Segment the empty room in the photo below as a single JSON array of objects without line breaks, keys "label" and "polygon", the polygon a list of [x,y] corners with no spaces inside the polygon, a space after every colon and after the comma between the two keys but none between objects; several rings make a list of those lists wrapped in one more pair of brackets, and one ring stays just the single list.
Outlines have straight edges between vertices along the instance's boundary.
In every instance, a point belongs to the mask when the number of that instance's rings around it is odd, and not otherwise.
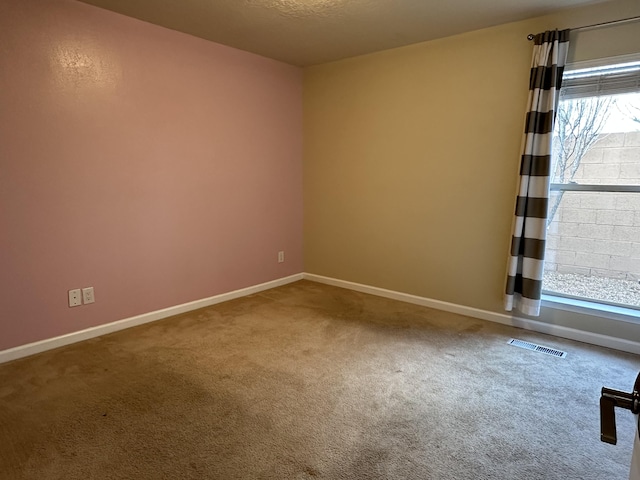
[{"label": "empty room", "polygon": [[580,479],[640,479],[640,21],[638,0],[449,0],[0,0],[0,479]]}]

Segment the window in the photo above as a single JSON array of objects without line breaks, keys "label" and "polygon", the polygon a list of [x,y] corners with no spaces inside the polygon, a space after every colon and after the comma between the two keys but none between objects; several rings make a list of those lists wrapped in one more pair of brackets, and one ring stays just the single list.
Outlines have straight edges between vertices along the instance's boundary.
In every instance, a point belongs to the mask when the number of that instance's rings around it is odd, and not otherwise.
[{"label": "window", "polygon": [[568,69],[564,75],[554,134],[553,157],[543,292],[547,294],[633,308],[640,310],[640,57],[612,64]]}]

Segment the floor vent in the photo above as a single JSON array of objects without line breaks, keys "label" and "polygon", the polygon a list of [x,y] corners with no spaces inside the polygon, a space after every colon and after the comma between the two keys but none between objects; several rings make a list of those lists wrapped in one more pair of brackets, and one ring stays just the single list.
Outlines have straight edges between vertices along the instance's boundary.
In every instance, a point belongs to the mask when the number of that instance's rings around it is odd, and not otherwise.
[{"label": "floor vent", "polygon": [[542,353],[550,355],[561,358],[565,358],[567,354],[566,352],[555,349],[548,347],[535,344],[521,340],[512,338],[508,342],[508,344],[518,347]]}]

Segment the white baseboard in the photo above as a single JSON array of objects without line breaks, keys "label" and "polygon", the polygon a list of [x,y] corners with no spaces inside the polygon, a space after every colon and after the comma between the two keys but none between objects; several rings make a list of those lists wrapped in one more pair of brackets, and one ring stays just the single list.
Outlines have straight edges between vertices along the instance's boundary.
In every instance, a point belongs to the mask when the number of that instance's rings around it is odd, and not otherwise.
[{"label": "white baseboard", "polygon": [[300,273],[265,283],[159,310],[60,336],[0,351],[0,364],[67,345],[180,314],[249,295],[304,279],[409,303],[437,309],[489,321],[546,334],[619,350],[640,355],[640,343],[620,338],[594,333],[504,314],[474,308],[390,290],[308,273]]},{"label": "white baseboard", "polygon": [[139,315],[72,333],[0,351],[0,364],[6,362],[49,350],[114,332],[202,308],[249,295],[297,281],[303,279],[303,274],[301,273],[264,283],[198,300]]},{"label": "white baseboard", "polygon": [[348,289],[360,292],[410,303],[489,321],[550,335],[636,354],[640,354],[640,343],[624,339],[547,323],[539,321],[479,309],[427,298],[390,290],[313,274],[304,273],[303,278],[308,280]]}]

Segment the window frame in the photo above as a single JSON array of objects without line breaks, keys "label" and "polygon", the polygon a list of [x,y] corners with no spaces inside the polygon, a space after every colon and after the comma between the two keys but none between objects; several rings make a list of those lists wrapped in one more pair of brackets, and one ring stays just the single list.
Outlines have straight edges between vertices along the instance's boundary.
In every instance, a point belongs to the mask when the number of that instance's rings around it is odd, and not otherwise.
[{"label": "window frame", "polygon": [[[607,318],[626,321],[640,324],[640,306],[629,305],[570,295],[544,289],[543,282],[542,299],[542,305],[548,307],[582,314],[597,315]],[[640,193],[640,185],[583,184],[571,183],[550,183],[550,191],[577,192],[620,193]],[[569,74],[573,71],[591,68],[598,68],[627,63],[640,62],[640,53],[636,54],[625,55],[581,62],[568,63],[565,67],[565,73]],[[572,95],[566,99],[589,97],[593,95]],[[640,85],[636,91],[640,93]],[[618,92],[612,92],[612,96]]]}]

